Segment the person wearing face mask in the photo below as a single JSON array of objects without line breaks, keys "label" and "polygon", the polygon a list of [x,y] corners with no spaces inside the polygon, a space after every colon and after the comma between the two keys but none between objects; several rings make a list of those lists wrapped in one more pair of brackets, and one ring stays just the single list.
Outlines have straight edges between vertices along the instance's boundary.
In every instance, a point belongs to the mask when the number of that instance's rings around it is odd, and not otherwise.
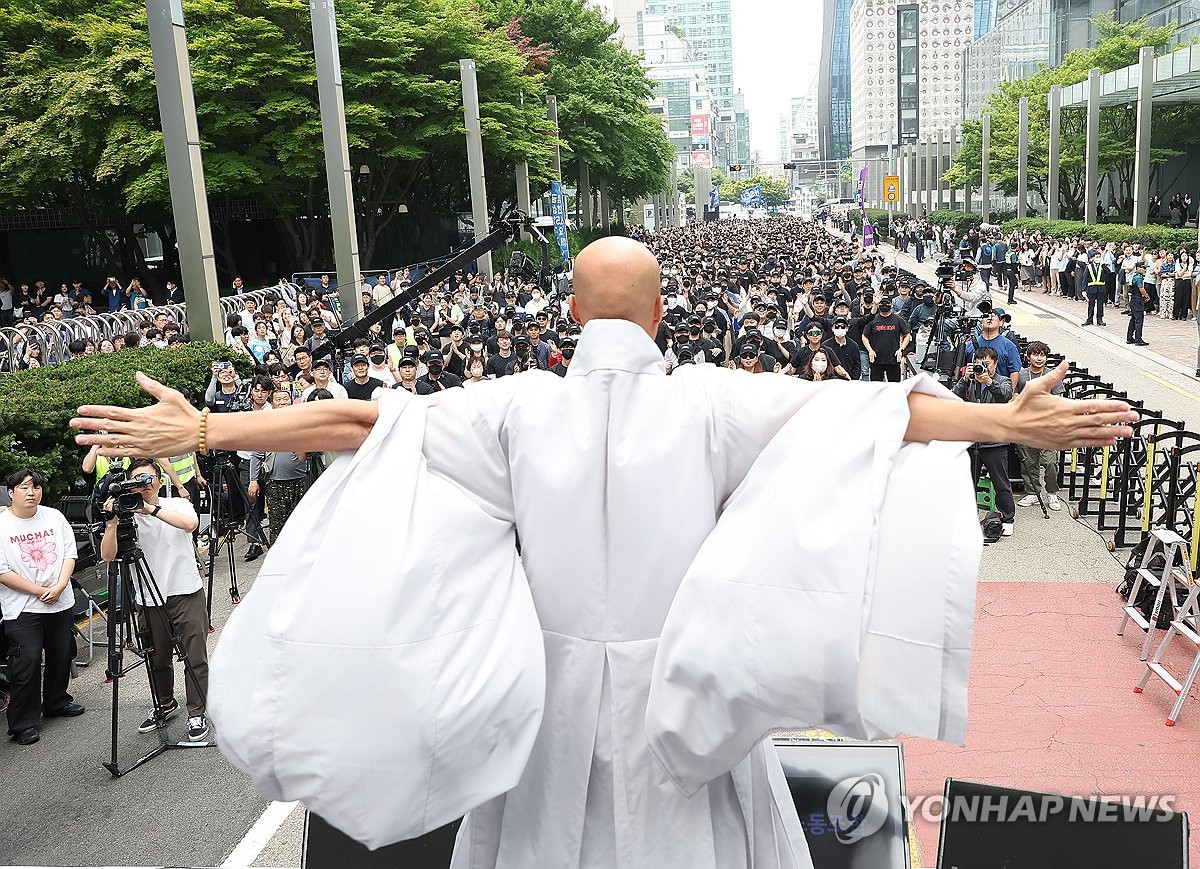
[{"label": "person wearing face mask", "polygon": [[789,375],[801,375],[809,366],[809,362],[816,353],[824,349],[827,361],[832,368],[841,369],[841,376],[848,376],[840,363],[840,358],[832,351],[825,347],[824,333],[820,324],[816,322],[811,322],[806,326],[796,349],[783,373]]},{"label": "person wearing face mask", "polygon": [[907,321],[893,312],[891,297],[883,296],[879,302],[877,314],[862,331],[863,345],[868,354],[870,369],[870,380],[878,382],[899,382],[904,351],[912,339]]},{"label": "person wearing face mask", "polygon": [[445,370],[445,362],[443,354],[439,351],[433,350],[428,353],[426,360],[427,373],[421,380],[429,386],[434,392],[462,386],[462,379],[455,375]]},{"label": "person wearing face mask", "polygon": [[487,381],[484,363],[482,359],[472,359],[468,360],[466,369],[467,377],[463,382],[463,386],[468,388]]},{"label": "person wearing face mask", "polygon": [[550,368],[550,371],[560,377],[565,377],[576,350],[577,343],[574,338],[568,338],[563,340],[560,350],[561,357],[561,361]]},{"label": "person wearing face mask", "polygon": [[799,374],[801,379],[813,382],[819,382],[838,379],[848,380],[849,378],[841,367],[832,365],[830,353],[824,349],[819,349],[811,357],[805,367]]},{"label": "person wearing face mask", "polygon": [[850,323],[844,316],[835,318],[833,322],[833,339],[825,344],[826,348],[832,350],[851,381],[858,381],[862,378],[861,357],[861,349],[857,342],[849,337]]},{"label": "person wearing face mask", "polygon": [[385,386],[389,387],[395,383],[396,379],[394,372],[388,360],[387,348],[381,343],[375,343],[370,346],[367,356],[369,365],[368,376],[378,380]]},{"label": "person wearing face mask", "polygon": [[776,318],[770,322],[764,332],[767,343],[766,346],[771,355],[780,360],[790,360],[797,348],[796,342],[790,340],[786,319]]}]

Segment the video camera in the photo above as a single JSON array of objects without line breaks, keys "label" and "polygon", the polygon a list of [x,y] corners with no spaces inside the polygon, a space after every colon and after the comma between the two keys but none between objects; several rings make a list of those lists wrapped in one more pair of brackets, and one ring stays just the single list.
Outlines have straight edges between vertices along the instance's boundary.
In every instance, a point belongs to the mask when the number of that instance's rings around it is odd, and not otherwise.
[{"label": "video camera", "polygon": [[[144,503],[143,497],[139,490],[151,484],[154,480],[153,475],[145,473],[130,477],[124,468],[113,468],[104,475],[94,488],[92,499],[97,512],[103,513],[106,519],[114,515],[121,517],[128,516],[140,510]],[[110,498],[114,500],[114,511],[110,512],[104,510],[104,505]]]}]

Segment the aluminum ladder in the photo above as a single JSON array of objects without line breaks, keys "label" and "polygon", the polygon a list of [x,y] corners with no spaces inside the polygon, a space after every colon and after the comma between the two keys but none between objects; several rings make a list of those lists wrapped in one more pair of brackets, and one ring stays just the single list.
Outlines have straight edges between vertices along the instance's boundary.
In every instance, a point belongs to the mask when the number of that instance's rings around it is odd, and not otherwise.
[{"label": "aluminum ladder", "polygon": [[[1169,560],[1162,580],[1174,590],[1174,579],[1178,577],[1186,581],[1189,593],[1182,605],[1174,609],[1174,616],[1166,632],[1151,658],[1146,663],[1146,668],[1134,689],[1134,693],[1142,693],[1151,675],[1156,675],[1176,693],[1176,700],[1166,721],[1166,726],[1174,726],[1194,682],[1200,672],[1200,586],[1195,583],[1185,549],[1182,549],[1183,561],[1181,566],[1173,565]],[[1177,636],[1183,637],[1194,649],[1195,655],[1187,674],[1182,682],[1175,678],[1162,663],[1162,659],[1171,643]],[[1171,552],[1172,558],[1180,548],[1172,545]]]},{"label": "aluminum ladder", "polygon": [[[1179,534],[1168,529],[1158,528],[1150,532],[1150,538],[1132,586],[1117,635],[1121,637],[1130,619],[1146,634],[1138,658],[1142,661],[1148,660],[1153,633],[1152,627],[1157,624],[1164,601],[1169,596],[1173,614],[1179,613],[1179,602],[1176,597],[1175,582],[1167,579],[1177,579],[1191,587],[1192,582],[1187,553],[1187,543]],[[1151,615],[1148,620],[1136,605],[1143,584],[1157,589]],[[1155,555],[1162,553],[1165,560],[1161,575],[1155,575],[1149,566]]]}]

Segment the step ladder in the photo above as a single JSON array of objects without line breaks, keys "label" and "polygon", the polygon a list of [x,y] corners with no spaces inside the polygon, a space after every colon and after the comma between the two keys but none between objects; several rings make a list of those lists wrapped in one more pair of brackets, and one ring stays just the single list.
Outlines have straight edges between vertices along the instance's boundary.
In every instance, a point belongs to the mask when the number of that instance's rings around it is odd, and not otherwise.
[{"label": "step ladder", "polygon": [[[1185,561],[1183,569],[1187,576],[1189,592],[1182,606],[1177,609],[1165,635],[1147,664],[1146,669],[1134,689],[1134,693],[1142,693],[1151,675],[1156,675],[1174,691],[1177,698],[1166,721],[1166,726],[1174,726],[1194,682],[1200,672],[1200,586],[1195,583],[1189,569],[1189,563]],[[1161,662],[1167,649],[1176,636],[1182,636],[1195,649],[1195,656],[1183,683],[1176,679]]]},{"label": "step ladder", "polygon": [[[1153,530],[1132,586],[1117,635],[1122,636],[1129,621],[1133,620],[1145,634],[1139,657],[1142,662],[1148,660],[1153,634],[1152,627],[1157,624],[1165,598],[1169,598],[1173,614],[1180,613],[1180,603],[1175,596],[1175,579],[1192,587],[1192,577],[1189,565],[1186,541],[1174,531],[1159,528]],[[1136,604],[1143,585],[1148,585],[1157,590],[1150,618],[1146,618]],[[1165,557],[1161,575],[1155,575],[1149,566],[1155,555],[1161,554]]]}]

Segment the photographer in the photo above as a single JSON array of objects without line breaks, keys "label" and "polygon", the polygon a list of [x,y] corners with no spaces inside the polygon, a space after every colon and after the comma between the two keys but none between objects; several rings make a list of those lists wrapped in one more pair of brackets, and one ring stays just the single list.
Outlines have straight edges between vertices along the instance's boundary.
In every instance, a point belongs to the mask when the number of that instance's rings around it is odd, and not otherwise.
[{"label": "photographer", "polygon": [[[8,646],[10,693],[7,715],[9,735],[21,746],[38,742],[43,716],[77,716],[85,711],[67,692],[75,645],[72,633],[74,597],[70,582],[77,554],[74,532],[60,511],[41,506],[44,478],[36,471],[24,469],[12,473],[5,482],[12,508],[0,513],[0,604]],[[39,673],[44,653],[45,675]]]},{"label": "photographer", "polygon": [[[1013,397],[1013,383],[1007,378],[997,375],[998,354],[993,347],[983,346],[976,351],[973,363],[967,366],[966,372],[953,389],[954,394],[968,402],[986,404],[1008,403]],[[1008,474],[1008,444],[1000,442],[978,442],[974,447],[976,457],[972,468],[973,480],[978,480],[979,464],[986,468],[995,490],[997,506],[1002,515],[1003,536],[1011,536],[1014,530],[1015,504]]]},{"label": "photographer", "polygon": [[243,410],[248,398],[242,382],[238,377],[232,362],[224,361],[215,361],[211,364],[212,375],[204,397],[205,403],[215,413],[239,411]]},{"label": "photographer", "polygon": [[[179,705],[174,696],[174,659],[172,639],[176,638],[185,651],[192,678],[185,675],[189,741],[199,741],[209,733],[204,711],[208,685],[207,631],[208,619],[203,591],[190,536],[198,525],[198,517],[190,501],[182,498],[158,498],[162,474],[157,463],[151,458],[132,458],[127,472],[130,480],[146,474],[150,482],[131,491],[142,498],[140,506],[133,512],[140,547],[162,597],[162,607],[147,600],[135,579],[133,593],[139,608],[139,630],[151,636],[152,648],[147,649],[150,676],[159,704],[138,728],[141,733],[150,733],[178,713]],[[117,529],[120,518],[111,497],[103,506],[108,517],[100,546],[100,558],[107,563],[118,557]]]}]

